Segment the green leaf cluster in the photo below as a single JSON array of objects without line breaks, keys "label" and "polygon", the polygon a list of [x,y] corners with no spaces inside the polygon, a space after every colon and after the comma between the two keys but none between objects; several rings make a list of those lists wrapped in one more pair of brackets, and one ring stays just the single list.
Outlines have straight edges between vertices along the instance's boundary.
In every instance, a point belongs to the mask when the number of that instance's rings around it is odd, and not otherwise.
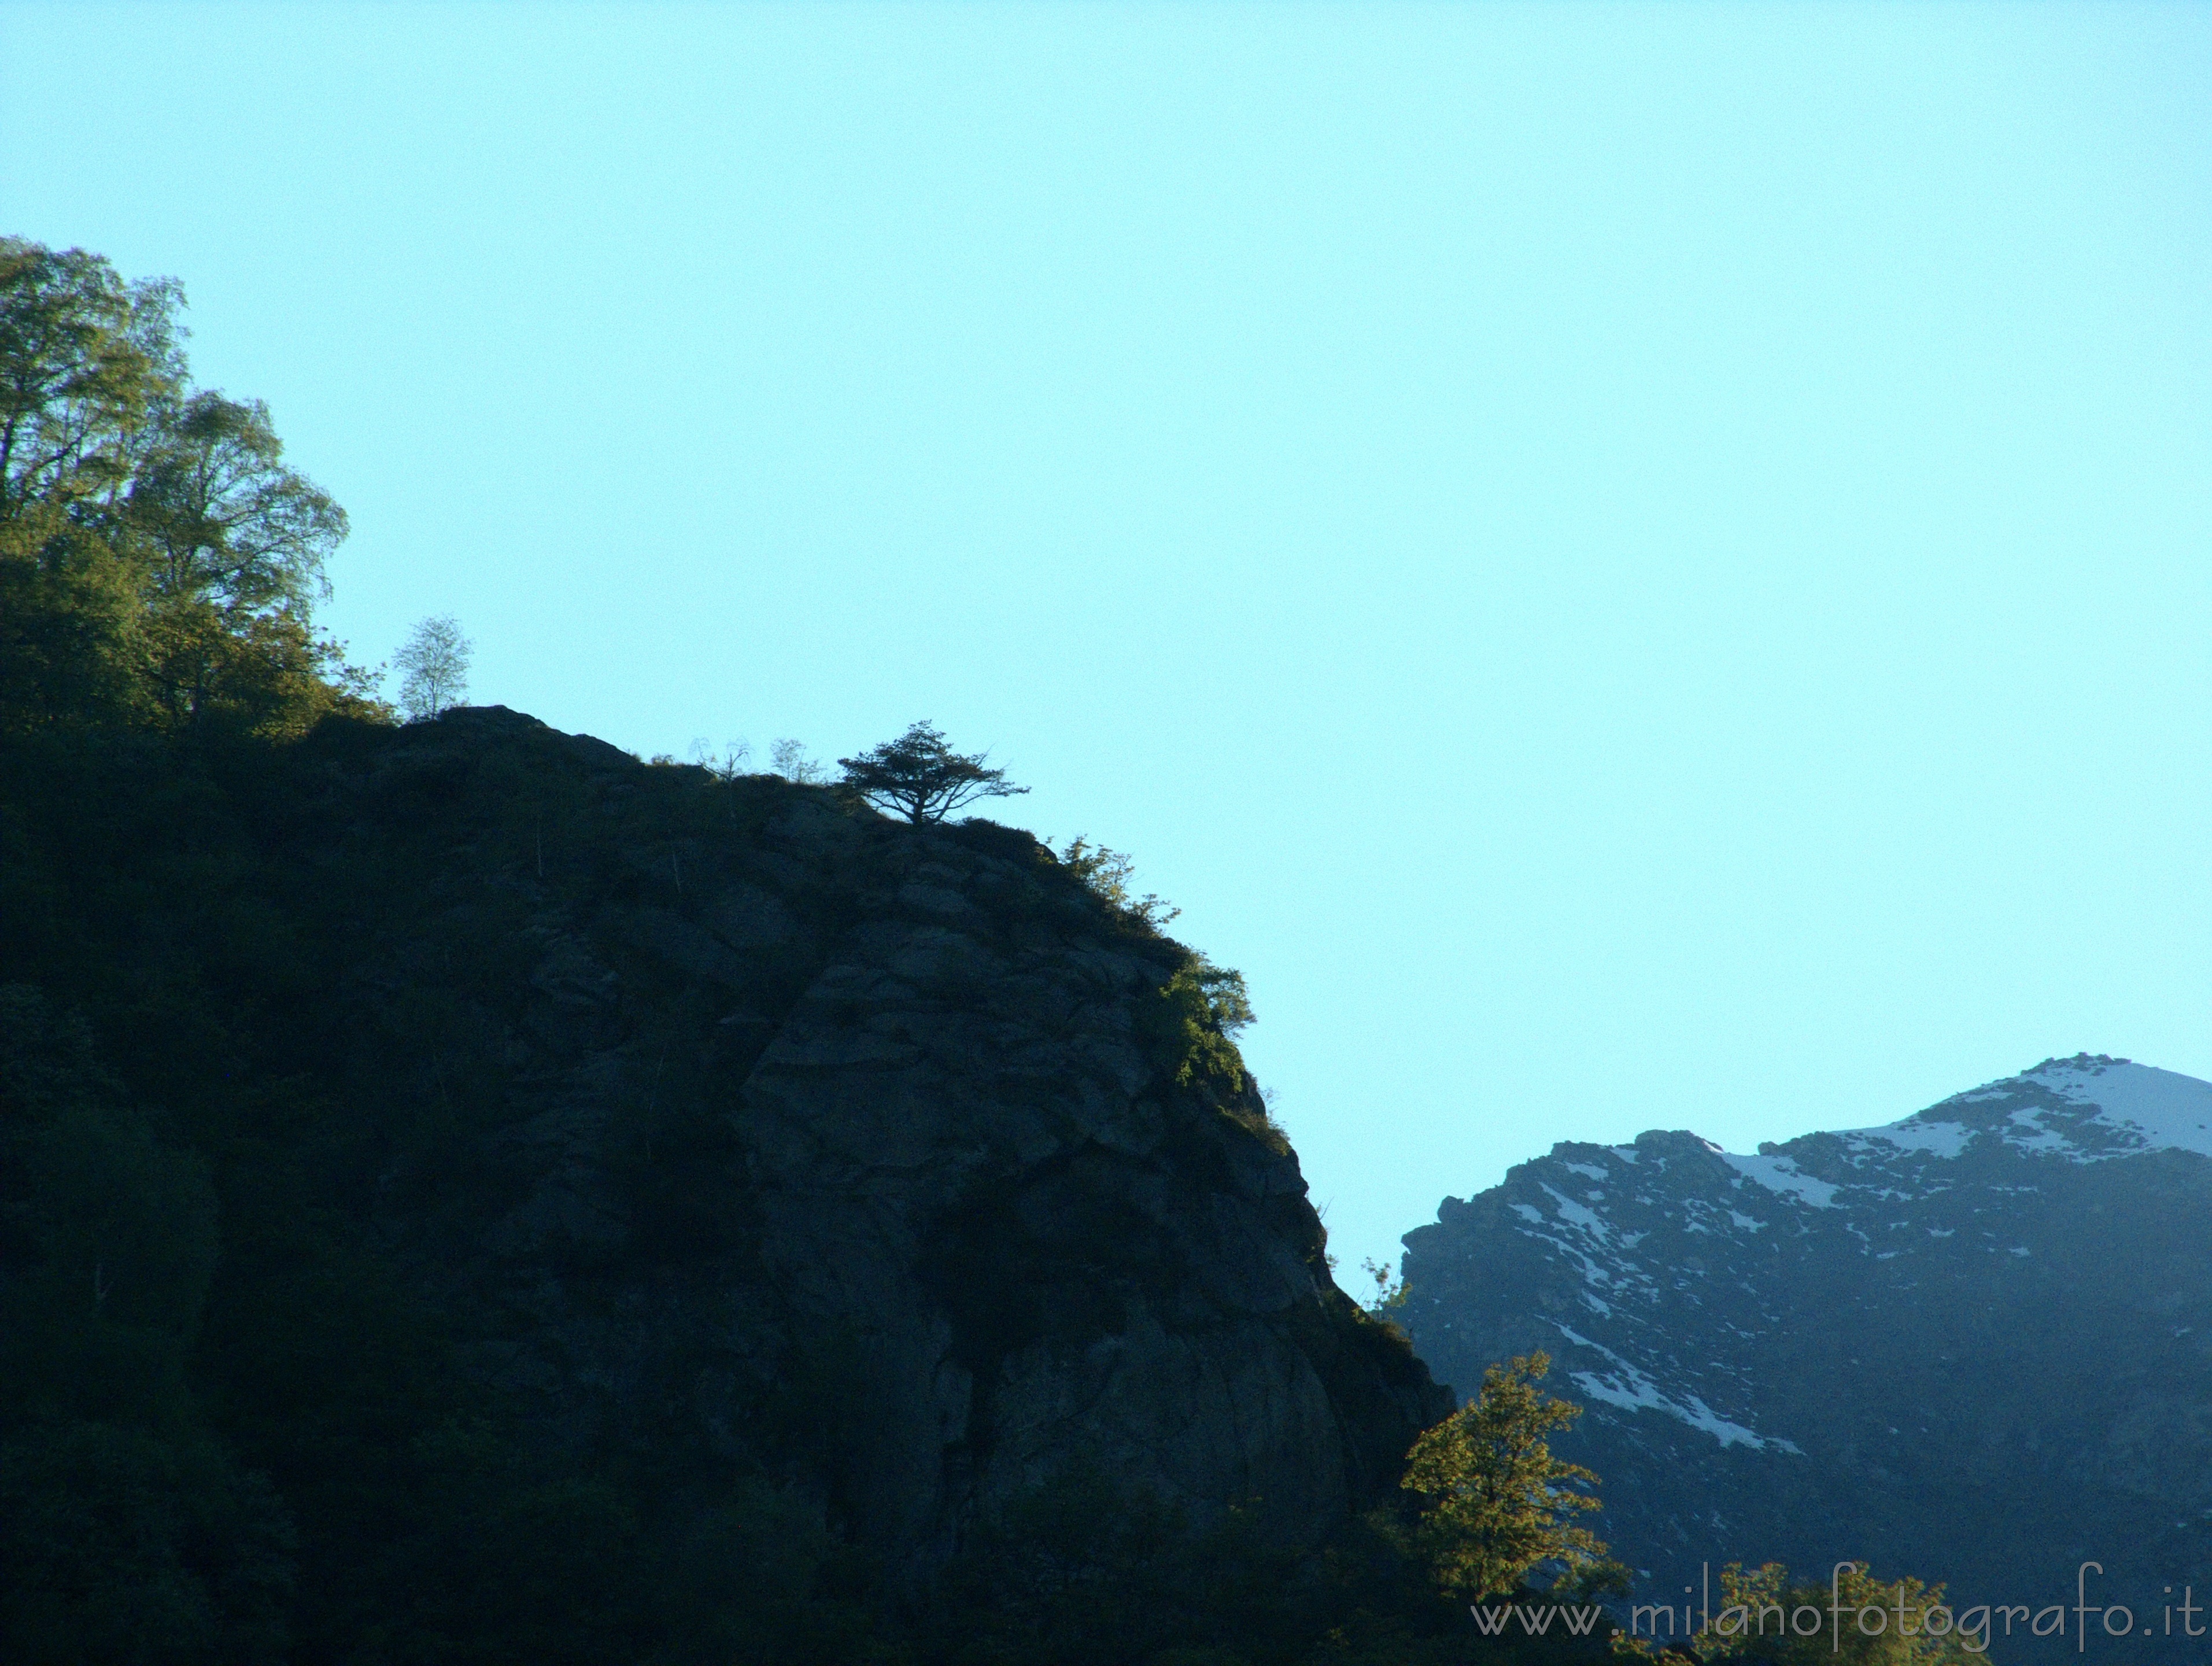
[{"label": "green leaf cluster", "polygon": [[1057,860],[1116,914],[1146,930],[1156,933],[1178,916],[1182,911],[1154,893],[1136,894],[1133,888],[1134,862],[1130,856],[1078,836],[1057,854]]},{"label": "green leaf cluster", "polygon": [[1512,1592],[1539,1566],[1549,1562],[1569,1572],[1600,1566],[1607,1547],[1574,1518],[1598,1508],[1594,1474],[1553,1456],[1547,1438],[1579,1418],[1581,1408],[1544,1394],[1537,1385],[1549,1370],[1549,1356],[1540,1351],[1487,1369],[1480,1394],[1451,1418],[1425,1432],[1411,1449],[1401,1485],[1422,1500],[1415,1541],[1441,1591],[1469,1599]]},{"label": "green leaf cluster", "polygon": [[312,605],[326,593],[325,562],[348,532],[345,514],[326,492],[288,465],[265,404],[191,386],[183,348],[182,289],[172,279],[125,282],[102,257],[0,237],[0,733],[105,723],[295,737],[334,710],[376,714],[370,680],[312,628]]},{"label": "green leaf cluster", "polygon": [[1625,1632],[1614,1635],[1613,1651],[1658,1663],[1672,1655],[1683,1663],[1739,1660],[1770,1663],[1772,1666],[1966,1666],[1986,1658],[1989,1640],[1988,1610],[1980,1610],[1980,1626],[1950,1610],[1942,1584],[1927,1585],[1914,1577],[1881,1580],[1865,1564],[1841,1563],[1828,1585],[1794,1580],[1784,1565],[1771,1562],[1750,1570],[1736,1562],[1721,1571],[1721,1603],[1696,1633],[1674,1644]]},{"label": "green leaf cluster", "polygon": [[1149,1037],[1164,1075],[1176,1090],[1193,1096],[1250,1132],[1279,1154],[1291,1151],[1287,1136],[1272,1115],[1267,1099],[1247,1071],[1234,1037],[1255,1019],[1242,972],[1218,965],[1202,954],[1173,944],[1181,959],[1141,1015],[1141,1027]]},{"label": "green leaf cluster", "polygon": [[1233,1037],[1255,1020],[1243,976],[1235,970],[1218,966],[1203,955],[1194,953],[1179,967],[1158,994],[1167,1011],[1166,1031],[1176,1053],[1173,1075],[1179,1086],[1209,1085],[1226,1094],[1242,1093],[1246,1081],[1242,1058]]}]

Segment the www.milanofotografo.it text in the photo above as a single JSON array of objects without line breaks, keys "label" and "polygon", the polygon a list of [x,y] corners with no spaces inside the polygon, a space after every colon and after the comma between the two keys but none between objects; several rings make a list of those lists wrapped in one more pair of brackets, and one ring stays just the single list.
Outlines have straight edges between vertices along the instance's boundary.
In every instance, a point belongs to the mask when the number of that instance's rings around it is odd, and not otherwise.
[{"label": "www.milanofotografo.it text", "polygon": [[[1887,1606],[1845,1602],[1839,1590],[1844,1573],[1859,1572],[1856,1563],[1838,1563],[1832,1571],[1830,1600],[1826,1605],[1766,1603],[1724,1607],[1717,1615],[1710,1610],[1710,1565],[1705,1568],[1706,1599],[1699,1607],[1652,1604],[1632,1606],[1628,1629],[1631,1636],[1687,1639],[1705,1630],[1723,1639],[1765,1636],[1810,1638],[1826,1632],[1836,1652],[1848,1632],[1871,1638],[1893,1630],[1898,1636],[1956,1637],[1967,1653],[1985,1653],[1993,1636],[2075,1637],[2078,1653],[2085,1651],[2092,1634],[2112,1638],[2154,1635],[2203,1638],[2209,1628],[2196,1619],[2206,1610],[2194,1602],[2191,1587],[2183,1586],[2180,1602],[2165,1603],[2162,1614],[2141,1617],[2125,1605],[2092,1602],[2089,1576],[2104,1574],[2102,1564],[2087,1560],[2078,1566],[2076,1597],[2072,1604],[1982,1603],[1960,1608],[1944,1604],[1907,1605],[1902,1582]],[[1488,1634],[1498,1634],[1519,1609],[1475,1609],[1476,1624]],[[1540,1625],[1522,1617],[1522,1627],[1534,1633],[1547,1629],[1552,1616],[1547,1614]],[[1597,1611],[1559,1608],[1562,1618]],[[1569,1622],[1568,1629],[1580,1636],[1590,1625]]]}]

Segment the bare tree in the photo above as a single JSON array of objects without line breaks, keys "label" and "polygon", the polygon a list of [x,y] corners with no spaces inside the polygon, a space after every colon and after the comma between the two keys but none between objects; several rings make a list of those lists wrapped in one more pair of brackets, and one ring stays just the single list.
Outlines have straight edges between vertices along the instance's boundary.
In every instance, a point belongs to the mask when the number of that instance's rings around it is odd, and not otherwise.
[{"label": "bare tree", "polygon": [[690,751],[694,762],[707,769],[718,779],[726,781],[732,781],[746,773],[745,765],[750,758],[752,749],[750,742],[742,737],[725,741],[721,752],[718,755],[710,741],[704,737],[697,737],[691,742]]},{"label": "bare tree", "polygon": [[392,662],[404,674],[398,702],[410,721],[428,720],[464,702],[468,691],[467,677],[473,646],[452,616],[438,616],[420,620]]},{"label": "bare tree", "polygon": [[914,724],[899,739],[882,744],[859,757],[838,760],[844,771],[843,785],[879,810],[901,815],[916,824],[941,821],[949,812],[980,798],[1017,795],[1031,790],[1006,783],[1004,770],[986,768],[988,754],[961,755],[951,752],[943,733],[926,721]]}]

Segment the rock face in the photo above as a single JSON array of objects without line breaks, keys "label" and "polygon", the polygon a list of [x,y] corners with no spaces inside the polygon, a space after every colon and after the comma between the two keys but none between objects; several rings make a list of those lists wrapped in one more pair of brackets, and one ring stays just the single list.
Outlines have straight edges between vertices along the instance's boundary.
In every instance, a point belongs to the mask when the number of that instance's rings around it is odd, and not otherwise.
[{"label": "rock face", "polygon": [[[1641,1574],[1638,1600],[1677,1601],[1706,1564],[1776,1560],[1819,1578],[1840,1558],[1946,1582],[1963,1602],[2072,1605],[2079,1563],[2102,1563],[2087,1579],[2093,1604],[2126,1603],[2144,1633],[2120,1642],[2092,1614],[2089,1651],[2111,1658],[2172,1649],[2163,1613],[2212,1585],[2212,1085],[2117,1060],[2082,1055],[1970,1091],[1889,1127],[1808,1136],[1732,1155],[1688,1133],[1648,1133],[1622,1148],[1565,1143],[1407,1237],[1407,1326],[1422,1356],[1464,1386],[1477,1383],[1485,1364],[1541,1347],[1554,1357],[1553,1387],[1588,1409],[1561,1450],[1603,1477],[1604,1535]],[[2078,1649],[2070,1614],[2063,1638],[1996,1637],[1998,1657]]]},{"label": "rock face", "polygon": [[732,1454],[820,1487],[829,1506],[909,1577],[952,1553],[981,1513],[1083,1465],[1168,1497],[1200,1526],[1248,1499],[1287,1542],[1309,1545],[1392,1487],[1407,1444],[1454,1403],[1406,1347],[1334,1286],[1297,1164],[1248,1081],[1190,1073],[1165,987],[1190,955],[1091,894],[1028,835],[985,824],[919,829],[841,809],[824,790],[637,761],[494,708],[370,739],[324,763],[298,813],[343,830],[322,857],[331,909],[383,891],[358,876],[381,874],[415,900],[336,928],[365,1121],[395,1132],[374,1185],[382,1237],[465,1322],[486,1379],[531,1395],[545,1440],[595,1450]]}]

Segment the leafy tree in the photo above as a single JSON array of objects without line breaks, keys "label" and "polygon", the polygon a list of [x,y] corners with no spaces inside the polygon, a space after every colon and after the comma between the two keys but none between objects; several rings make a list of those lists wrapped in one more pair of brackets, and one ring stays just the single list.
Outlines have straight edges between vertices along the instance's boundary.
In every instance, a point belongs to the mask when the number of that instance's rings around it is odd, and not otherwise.
[{"label": "leafy tree", "polygon": [[1242,972],[1217,965],[1202,954],[1190,953],[1159,992],[1164,1032],[1175,1061],[1174,1073],[1177,1085],[1209,1085],[1225,1096],[1242,1094],[1247,1079],[1233,1037],[1255,1020]]},{"label": "leafy tree", "polygon": [[169,278],[125,283],[104,258],[79,250],[53,251],[21,238],[0,238],[0,520],[20,531],[33,509],[46,511],[37,531],[58,532],[72,510],[95,506],[112,511],[122,498],[155,410],[178,393],[183,373],[174,313],[183,302],[180,288]]},{"label": "leafy tree", "polygon": [[1388,1320],[1393,1319],[1396,1311],[1404,1308],[1407,1301],[1407,1289],[1397,1270],[1370,1257],[1363,1260],[1363,1268],[1376,1286],[1374,1297],[1364,1307],[1372,1317]]},{"label": "leafy tree", "polygon": [[367,681],[311,629],[311,605],[324,593],[323,563],[347,532],[344,513],[328,496],[286,463],[265,405],[190,387],[183,350],[182,289],[171,279],[125,283],[101,257],[0,238],[0,732],[119,722],[295,736],[332,709],[378,715]]},{"label": "leafy tree", "polygon": [[1177,917],[1182,911],[1152,892],[1139,897],[1133,892],[1133,859],[1103,845],[1093,845],[1079,835],[1058,854],[1060,861],[1075,873],[1085,886],[1123,915],[1156,931]]},{"label": "leafy tree", "polygon": [[942,821],[950,812],[981,798],[1012,796],[1027,793],[1030,789],[1006,783],[1004,771],[986,767],[987,754],[959,755],[951,751],[943,733],[927,721],[915,723],[898,740],[884,743],[859,757],[838,760],[844,771],[843,786],[879,810],[903,816],[915,825]]},{"label": "leafy tree", "polygon": [[119,508],[155,406],[178,385],[173,313],[179,298],[173,283],[125,283],[103,258],[0,238],[0,727],[18,731],[83,719],[130,715],[145,699],[137,660],[146,596]]},{"label": "leafy tree", "polygon": [[392,663],[404,674],[399,696],[401,707],[412,721],[429,719],[464,702],[468,691],[467,675],[474,647],[452,616],[438,616],[420,620]]},{"label": "leafy tree", "polygon": [[228,609],[304,608],[329,594],[324,562],[348,532],[346,514],[323,490],[282,462],[282,445],[262,401],[240,402],[204,390],[163,410],[160,432],[136,474],[128,508],[150,543],[158,593],[171,597],[206,595]]},{"label": "leafy tree", "polygon": [[1553,1457],[1546,1437],[1572,1424],[1582,1408],[1542,1393],[1535,1385],[1549,1371],[1549,1357],[1541,1351],[1487,1369],[1477,1399],[1420,1437],[1410,1451],[1401,1486],[1422,1497],[1415,1543],[1444,1595],[1469,1598],[1512,1592],[1542,1563],[1563,1564],[1569,1572],[1600,1566],[1607,1547],[1573,1520],[1577,1513],[1598,1509],[1594,1474]]},{"label": "leafy tree", "polygon": [[1987,1656],[1991,1611],[1985,1606],[1955,1614],[1945,1602],[1945,1588],[1908,1577],[1884,1582],[1863,1564],[1838,1564],[1828,1584],[1793,1581],[1784,1566],[1769,1562],[1753,1571],[1732,1563],[1721,1572],[1722,1605],[1697,1632],[1672,1645],[1631,1632],[1614,1634],[1613,1652],[1636,1655],[1649,1662],[1737,1659],[1790,1666],[1964,1666]]}]

